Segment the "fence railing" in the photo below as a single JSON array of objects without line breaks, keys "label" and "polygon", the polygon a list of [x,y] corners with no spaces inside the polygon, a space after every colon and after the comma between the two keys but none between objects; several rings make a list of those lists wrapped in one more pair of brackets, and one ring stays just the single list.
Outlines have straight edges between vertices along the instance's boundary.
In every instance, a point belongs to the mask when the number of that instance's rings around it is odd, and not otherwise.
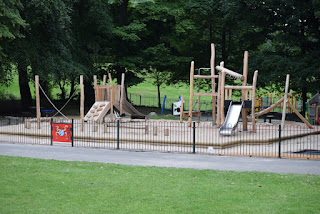
[{"label": "fence railing", "polygon": [[[158,98],[153,96],[147,96],[136,94],[129,93],[128,96],[128,97],[132,104],[137,106],[154,107],[158,107]],[[212,105],[211,100],[203,100],[203,98],[200,102],[200,110],[203,111],[211,111],[212,109]],[[165,109],[172,109],[172,103],[178,102],[179,101],[179,97],[175,98],[166,98],[165,105]],[[184,99],[184,104],[185,108],[188,108],[189,106],[189,99],[185,98]],[[194,104],[193,105],[195,111],[197,107],[197,100],[193,100]],[[164,97],[161,97],[161,108],[163,104]]]},{"label": "fence railing", "polygon": [[[155,96],[148,96],[137,94],[129,93],[128,95],[129,99],[132,103],[133,104],[137,106],[154,107],[158,107],[158,98]],[[259,111],[269,107],[279,99],[282,97],[274,97],[274,99],[270,99],[270,97],[260,97],[262,98],[257,98],[260,103],[260,105],[255,107]],[[204,100],[203,97],[200,101],[200,110],[203,111],[212,111],[212,103],[210,99],[208,99]],[[172,107],[172,103],[178,102],[180,98],[172,98],[168,97],[170,98],[166,98],[165,107],[167,109],[171,109]],[[300,112],[302,111],[302,101],[299,101],[295,100],[294,105],[296,109]],[[281,103],[279,106],[273,109],[273,112],[282,112],[283,107]],[[188,108],[189,106],[189,100],[186,96],[184,99],[185,103],[185,107]],[[195,97],[193,105],[194,110],[196,110],[197,106],[197,97]],[[290,113],[292,112],[291,108],[287,106],[285,111]],[[161,97],[160,102],[161,100],[161,108],[162,106],[164,97]],[[240,97],[239,100],[237,101],[240,101]]]},{"label": "fence railing", "polygon": [[[73,123],[73,147],[86,147],[144,151],[176,152],[185,153],[196,153],[217,155],[240,156],[277,157],[291,158],[320,159],[320,126],[314,126],[310,129],[304,125],[286,125],[283,129],[277,124],[261,124],[257,125],[257,132],[253,134],[250,124],[248,126],[248,131],[243,131],[241,123],[237,127],[232,136],[221,136],[217,127],[208,122],[194,123],[189,127],[187,122],[154,120],[119,120],[115,122],[107,121],[103,123],[97,123],[90,121],[84,123],[83,126],[80,120],[64,120],[56,119],[52,122],[59,123]],[[40,129],[38,129],[36,119],[28,118],[0,118],[0,141],[18,143],[55,145],[60,144],[72,146],[70,143],[53,142],[51,137],[52,131],[50,119],[44,120],[40,123]]]}]

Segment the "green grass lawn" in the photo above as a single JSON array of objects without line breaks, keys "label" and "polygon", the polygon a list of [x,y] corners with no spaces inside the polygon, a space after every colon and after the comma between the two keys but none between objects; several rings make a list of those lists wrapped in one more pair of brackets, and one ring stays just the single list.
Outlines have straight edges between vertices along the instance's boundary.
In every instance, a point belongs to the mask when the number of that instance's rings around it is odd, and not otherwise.
[{"label": "green grass lawn", "polygon": [[208,170],[202,170],[129,166],[110,164],[79,162],[71,162],[14,157],[0,156],[1,169],[0,174],[0,213],[319,213],[320,207],[320,177],[312,175],[301,175],[246,172],[232,172]]}]

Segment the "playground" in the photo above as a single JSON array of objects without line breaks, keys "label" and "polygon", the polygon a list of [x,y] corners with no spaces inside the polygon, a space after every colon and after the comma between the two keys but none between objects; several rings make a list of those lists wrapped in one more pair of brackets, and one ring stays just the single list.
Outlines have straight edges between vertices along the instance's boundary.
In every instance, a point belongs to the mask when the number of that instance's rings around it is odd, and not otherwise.
[{"label": "playground", "polygon": [[[174,103],[172,113],[181,121],[161,120],[150,120],[149,116],[141,113],[127,99],[124,86],[125,76],[123,72],[120,85],[113,84],[113,79],[110,73],[103,76],[103,80],[98,84],[97,76],[93,76],[93,85],[95,97],[95,101],[86,113],[84,107],[84,89],[83,76],[80,76],[80,114],[77,118],[72,120],[62,113],[72,96],[59,110],[45,93],[39,82],[39,76],[35,76],[36,112],[36,118],[10,118],[2,121],[0,128],[0,134],[5,135],[10,139],[15,138],[10,136],[28,136],[28,142],[32,143],[32,137],[37,137],[47,144],[53,145],[53,141],[60,143],[65,141],[54,140],[54,135],[72,139],[75,146],[117,148],[125,149],[140,150],[151,150],[171,152],[186,152],[233,155],[266,156],[276,157],[285,154],[293,154],[314,151],[319,151],[319,138],[320,130],[319,126],[312,125],[301,115],[297,109],[289,89],[290,81],[290,75],[286,76],[284,93],[282,98],[257,111],[256,104],[258,100],[256,95],[258,71],[254,72],[251,86],[248,82],[248,52],[244,51],[243,64],[243,74],[238,73],[225,67],[223,61],[215,67],[215,45],[211,44],[210,68],[198,68],[198,74],[195,74],[195,62],[191,61],[190,70],[190,89],[189,106],[185,105],[183,93],[180,97],[180,102]],[[201,119],[201,100],[202,96],[210,96],[212,109],[206,120]],[[53,116],[42,116],[52,112],[41,112],[40,105],[40,91],[45,96],[56,112]],[[200,92],[200,80],[210,80],[211,92]],[[310,106],[316,110],[309,115],[315,118],[319,117],[317,108],[319,97],[314,97]],[[297,115],[301,122],[286,121],[287,112]],[[276,107],[282,110],[281,118],[275,118],[271,113]],[[240,81],[234,85],[226,85],[227,76]],[[232,100],[233,94],[236,90],[241,92],[240,102]],[[195,91],[194,81],[198,80],[198,91]],[[210,72],[209,76],[202,74],[205,70]],[[72,137],[65,137],[72,132]],[[192,102],[196,97],[196,103]]]}]

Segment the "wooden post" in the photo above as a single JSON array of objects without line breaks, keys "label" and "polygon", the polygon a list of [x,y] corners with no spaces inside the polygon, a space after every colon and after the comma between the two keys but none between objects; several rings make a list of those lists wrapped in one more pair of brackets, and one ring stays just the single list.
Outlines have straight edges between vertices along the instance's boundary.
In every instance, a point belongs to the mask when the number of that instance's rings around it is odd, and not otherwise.
[{"label": "wooden post", "polygon": [[229,89],[229,94],[228,92],[229,96],[229,100],[232,100],[232,89]]},{"label": "wooden post", "polygon": [[201,107],[200,103],[201,105],[201,97],[199,94],[198,98],[197,109],[198,114],[197,115],[197,123],[201,122],[200,121],[201,111],[200,107]]},{"label": "wooden post", "polygon": [[[248,51],[245,51],[244,55],[243,64],[243,73],[244,79],[242,83],[242,86],[246,86],[247,84],[248,65]],[[243,131],[247,131],[247,122],[248,124],[247,115],[247,109],[243,108],[242,109],[242,115],[243,127]],[[242,101],[244,101],[248,99],[248,91],[246,90],[242,90]],[[254,105],[253,101],[252,104],[253,105]],[[253,113],[254,115],[254,112]]]},{"label": "wooden post", "polygon": [[97,75],[94,75],[93,77],[94,83],[95,97],[95,102],[99,101],[98,100],[97,97],[98,99],[97,95],[98,96],[96,87],[97,85]]},{"label": "wooden post", "polygon": [[192,116],[193,100],[193,86],[194,70],[194,61],[191,62],[190,73],[190,91],[189,108],[189,113],[188,124],[189,122],[188,126],[191,127],[192,121]]},{"label": "wooden post", "polygon": [[217,127],[220,127],[221,125],[221,116],[220,112],[221,104],[220,105],[221,101],[221,84],[222,76],[220,71],[219,75],[218,84],[218,93],[217,91],[218,95],[217,100],[218,101],[217,106]]},{"label": "wooden post", "polygon": [[[214,67],[215,61],[215,47],[214,43],[211,43],[211,57],[210,62],[211,74],[212,76],[215,75],[215,65]],[[212,113],[213,125],[217,124],[216,123],[216,96],[212,96]],[[212,89],[212,93],[215,93],[216,83],[215,84],[215,80],[213,77],[211,85]]]},{"label": "wooden post", "polygon": [[164,129],[164,136],[169,136],[169,129]]},{"label": "wooden post", "polygon": [[83,77],[83,75],[80,75],[80,112],[81,128],[81,132],[83,132],[84,128],[84,98],[85,100],[84,93]]},{"label": "wooden post", "polygon": [[112,122],[113,120],[113,104],[114,96],[114,92],[113,88],[114,89],[112,81],[112,78],[110,73],[108,73],[110,84],[111,88],[111,92],[110,107],[110,118]]},{"label": "wooden post", "polygon": [[106,85],[106,81],[107,75],[103,75],[103,85]]},{"label": "wooden post", "polygon": [[284,126],[286,114],[286,104],[288,100],[287,96],[288,94],[289,84],[289,80],[290,76],[288,73],[286,77],[285,92],[283,106],[282,113],[281,128],[282,129],[284,129]]},{"label": "wooden post", "polygon": [[123,113],[123,107],[124,95],[125,91],[124,88],[125,90],[124,85],[125,77],[125,73],[122,73],[121,82],[121,91],[120,106],[120,115],[124,114]]},{"label": "wooden post", "polygon": [[256,133],[256,129],[255,114],[255,102],[256,86],[258,73],[257,69],[254,73],[253,82],[252,97],[252,104],[251,108],[252,114],[252,125],[253,133]]},{"label": "wooden post", "polygon": [[[102,90],[101,88],[101,100],[107,100],[107,91],[104,87]],[[103,81],[102,85],[106,85],[106,81],[107,75],[103,75]]]},{"label": "wooden post", "polygon": [[157,126],[153,127],[153,135],[156,136],[157,136]]},{"label": "wooden post", "polygon": [[184,122],[183,121],[183,116],[184,102],[184,98],[182,94],[181,96],[181,102],[180,117],[180,123]]},{"label": "wooden post", "polygon": [[42,128],[40,126],[40,119],[41,115],[40,108],[40,102],[39,87],[39,76],[37,75],[35,75],[35,83],[36,99],[36,107],[37,123],[37,127],[38,129]]},{"label": "wooden post", "polygon": [[223,70],[221,73],[222,73],[221,78],[222,78],[221,81],[221,87],[220,89],[221,93],[220,97],[221,96],[220,111],[221,117],[220,115],[221,125],[224,123],[225,117],[224,113],[224,109],[225,93],[224,95],[225,91],[225,78],[226,74]]}]

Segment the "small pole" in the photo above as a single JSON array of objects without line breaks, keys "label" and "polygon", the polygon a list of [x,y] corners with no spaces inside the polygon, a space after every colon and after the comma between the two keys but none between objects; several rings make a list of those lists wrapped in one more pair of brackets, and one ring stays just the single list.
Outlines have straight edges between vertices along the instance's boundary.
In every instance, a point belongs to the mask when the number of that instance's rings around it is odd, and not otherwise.
[{"label": "small pole", "polygon": [[74,147],[74,142],[73,135],[73,131],[74,121],[72,118],[71,125],[72,125],[71,128],[71,146]]},{"label": "small pole", "polygon": [[193,153],[195,153],[195,131],[196,127],[195,126],[195,122],[193,122]]},{"label": "small pole", "polygon": [[281,158],[281,125],[279,125],[279,142],[278,146],[279,144],[278,153],[278,158]]},{"label": "small pole", "polygon": [[51,147],[53,144],[53,138],[52,134],[53,130],[52,123],[53,123],[53,119],[51,118],[50,124],[51,130],[51,135],[50,133],[51,137]]},{"label": "small pole", "polygon": [[120,132],[119,134],[120,128],[120,120],[117,120],[117,149],[119,149],[119,142]]},{"label": "small pole", "polygon": [[141,105],[141,94],[140,96],[140,107]]}]

